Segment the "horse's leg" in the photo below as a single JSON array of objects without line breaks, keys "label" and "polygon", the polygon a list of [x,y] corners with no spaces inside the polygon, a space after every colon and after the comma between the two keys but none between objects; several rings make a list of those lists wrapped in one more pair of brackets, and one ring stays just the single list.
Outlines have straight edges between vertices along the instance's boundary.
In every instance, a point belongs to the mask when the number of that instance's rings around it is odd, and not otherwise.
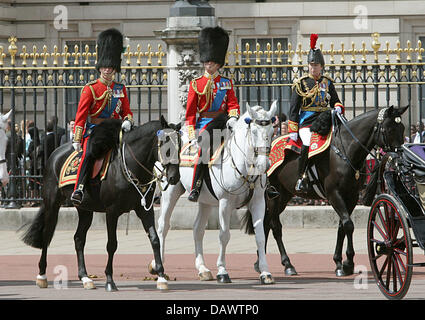
[{"label": "horse's leg", "polygon": [[[340,221],[337,234],[337,241],[333,260],[336,264],[336,268],[335,272],[337,276],[341,276],[350,275],[354,273],[354,257],[355,253],[354,251],[353,240],[354,224],[350,216],[351,214],[347,208],[346,204],[344,200],[337,191],[330,195],[329,199],[337,213],[339,215]],[[342,259],[342,249],[345,235],[347,238],[347,248],[346,252],[347,260],[341,263]]]},{"label": "horse's leg", "polygon": [[59,196],[57,192],[55,197],[50,199],[44,200],[39,210],[40,210],[36,219],[41,219],[43,225],[41,233],[41,247],[42,251],[41,256],[39,262],[39,273],[37,276],[36,283],[38,287],[43,288],[47,288],[48,285],[46,273],[47,265],[47,250],[54,233],[58,218],[58,214],[60,207],[60,201]]},{"label": "horse's leg", "polygon": [[225,260],[226,248],[228,243],[230,239],[230,220],[231,214],[233,210],[233,207],[229,207],[228,199],[221,199],[219,203],[219,222],[220,230],[219,234],[220,246],[220,250],[217,262],[218,271],[217,276],[217,282],[224,283],[230,283],[231,280],[226,269],[226,264]]},{"label": "horse's leg", "polygon": [[265,212],[265,206],[264,191],[255,189],[253,197],[250,202],[248,208],[250,211],[252,216],[252,220],[254,224],[255,236],[256,240],[258,257],[259,263],[258,265],[261,273],[260,276],[260,280],[262,284],[270,284],[275,283],[270,272],[269,273],[268,265],[266,260],[265,245],[264,218]]},{"label": "horse's leg", "polygon": [[105,289],[109,292],[118,291],[118,290],[113,280],[113,256],[116,251],[117,247],[117,238],[116,231],[118,218],[117,214],[113,211],[107,209],[106,216],[107,231],[108,237],[107,246],[108,258],[107,265],[105,270],[106,280]]},{"label": "horse's leg", "polygon": [[[160,244],[160,256],[163,264],[165,260],[165,239],[167,235],[170,228],[170,223],[171,215],[176,204],[181,195],[184,194],[185,191],[181,183],[179,183],[175,185],[169,185],[166,191],[161,194],[161,201],[160,216],[158,217],[157,226],[158,224],[157,233],[159,238]],[[150,274],[156,274],[155,258],[151,262],[148,267]]]},{"label": "horse's leg", "polygon": [[206,267],[203,255],[203,239],[208,218],[211,211],[214,207],[202,203],[198,203],[198,210],[197,215],[194,222],[193,229],[193,235],[195,246],[195,265],[198,271],[198,276],[201,281],[205,281],[214,280],[210,270]]},{"label": "horse's leg", "polygon": [[164,274],[164,270],[161,258],[160,245],[160,241],[157,233],[155,227],[154,212],[153,208],[147,213],[141,206],[135,209],[136,214],[142,222],[144,229],[147,234],[151,244],[154,254],[155,264],[155,268],[154,272],[158,275],[157,288],[163,290],[168,290],[168,283],[166,279],[166,275]]},{"label": "horse's leg", "polygon": [[93,217],[93,212],[84,210],[77,208],[79,220],[77,229],[74,235],[75,250],[76,250],[78,266],[78,275],[79,279],[83,282],[83,287],[86,289],[96,289],[93,281],[89,278],[86,270],[84,254],[84,250],[86,239],[87,232],[91,225]]}]

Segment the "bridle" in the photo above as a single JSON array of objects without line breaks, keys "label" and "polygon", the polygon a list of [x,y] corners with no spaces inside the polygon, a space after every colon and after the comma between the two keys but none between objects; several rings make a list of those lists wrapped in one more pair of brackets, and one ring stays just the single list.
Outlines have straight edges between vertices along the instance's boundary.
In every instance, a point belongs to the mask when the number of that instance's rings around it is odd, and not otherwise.
[{"label": "bridle", "polygon": [[[157,135],[158,140],[157,147],[157,153],[159,161],[164,169],[164,171],[155,164],[154,163],[155,168],[161,173],[157,174],[154,170],[150,170],[137,159],[132,148],[123,141],[119,150],[120,156],[119,156],[124,176],[129,183],[134,187],[141,197],[141,204],[147,212],[152,208],[154,201],[154,197],[152,197],[152,201],[148,208],[146,205],[146,197],[151,190],[156,190],[151,188],[158,182],[158,186],[161,191],[165,191],[169,185],[168,181],[165,188],[162,188],[161,183],[164,182],[162,178],[167,177],[166,172],[167,165],[176,161],[180,161],[179,157],[181,144],[181,139],[179,131],[175,131],[164,133],[164,137],[171,137],[174,133],[177,137],[177,145],[173,142],[172,143],[174,147],[177,147],[177,154],[178,159],[164,163],[161,153],[161,148],[165,139],[160,138],[160,134],[159,132],[164,130],[158,130]],[[143,169],[151,178],[148,183],[142,183],[131,171],[128,167],[125,158],[126,149],[128,149],[131,157],[139,167]],[[173,141],[173,139],[169,139]]]}]

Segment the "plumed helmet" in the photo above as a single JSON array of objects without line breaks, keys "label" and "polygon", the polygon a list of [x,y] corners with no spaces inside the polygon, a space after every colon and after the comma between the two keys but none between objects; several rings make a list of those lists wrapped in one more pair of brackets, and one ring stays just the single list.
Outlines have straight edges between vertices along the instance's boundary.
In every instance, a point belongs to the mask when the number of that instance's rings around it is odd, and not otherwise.
[{"label": "plumed helmet", "polygon": [[310,50],[308,56],[308,64],[314,62],[312,63],[317,63],[322,65],[323,68],[325,64],[325,63],[323,55],[320,49],[316,48],[316,44],[318,37],[318,35],[316,34],[311,34],[310,39]]},{"label": "plumed helmet", "polygon": [[215,62],[221,65],[224,65],[229,42],[229,37],[227,32],[223,28],[216,26],[218,27],[207,27],[201,30],[198,40],[200,53],[200,60],[202,63],[206,62],[211,61]]},{"label": "plumed helmet", "polygon": [[101,32],[98,37],[97,42],[98,49],[97,54],[98,52],[96,67],[98,71],[102,67],[110,67],[114,68],[117,72],[121,72],[121,55],[123,51],[123,35],[116,29],[112,28]]}]

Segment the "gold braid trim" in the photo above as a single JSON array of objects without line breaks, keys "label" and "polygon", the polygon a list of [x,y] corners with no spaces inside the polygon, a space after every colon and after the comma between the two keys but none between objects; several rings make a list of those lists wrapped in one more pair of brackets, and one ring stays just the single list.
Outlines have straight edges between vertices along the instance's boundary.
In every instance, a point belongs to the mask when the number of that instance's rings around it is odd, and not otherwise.
[{"label": "gold braid trim", "polygon": [[298,132],[298,123],[290,120],[288,120],[288,132]]},{"label": "gold braid trim", "polygon": [[196,136],[195,131],[195,129],[193,125],[191,125],[187,126],[189,140],[193,140]]},{"label": "gold braid trim", "polygon": [[82,138],[83,128],[80,126],[76,126],[75,129],[74,137],[73,138],[73,142],[81,142]]},{"label": "gold braid trim", "polygon": [[203,92],[198,91],[196,83],[196,82],[195,78],[191,83],[193,89],[198,96],[198,106],[199,104],[200,98],[205,95],[206,97],[206,104],[198,111],[201,112],[207,110],[212,101],[213,95],[213,90],[212,86],[213,82],[212,79],[209,79],[206,84],[204,88]]},{"label": "gold braid trim", "polygon": [[90,84],[89,87],[91,91],[95,102],[103,99],[103,102],[101,106],[95,113],[91,114],[88,115],[91,116],[95,116],[99,114],[104,108],[107,102],[110,103],[112,95],[112,90],[108,87],[100,97],[96,97],[95,92],[92,86]]}]

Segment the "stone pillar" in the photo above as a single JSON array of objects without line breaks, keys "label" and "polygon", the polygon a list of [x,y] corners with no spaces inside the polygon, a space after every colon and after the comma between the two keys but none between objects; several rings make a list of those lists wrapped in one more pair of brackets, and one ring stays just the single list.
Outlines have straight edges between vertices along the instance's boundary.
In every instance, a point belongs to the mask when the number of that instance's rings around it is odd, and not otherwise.
[{"label": "stone pillar", "polygon": [[202,66],[199,60],[198,35],[201,29],[205,27],[213,27],[218,24],[214,15],[214,9],[209,5],[208,1],[193,1],[181,0],[176,2],[170,9],[170,15],[167,19],[167,25],[164,30],[155,32],[156,36],[167,44],[168,87],[168,121],[172,123],[177,123],[181,121],[185,113],[187,98],[190,82],[193,78],[201,74],[202,70]]}]

